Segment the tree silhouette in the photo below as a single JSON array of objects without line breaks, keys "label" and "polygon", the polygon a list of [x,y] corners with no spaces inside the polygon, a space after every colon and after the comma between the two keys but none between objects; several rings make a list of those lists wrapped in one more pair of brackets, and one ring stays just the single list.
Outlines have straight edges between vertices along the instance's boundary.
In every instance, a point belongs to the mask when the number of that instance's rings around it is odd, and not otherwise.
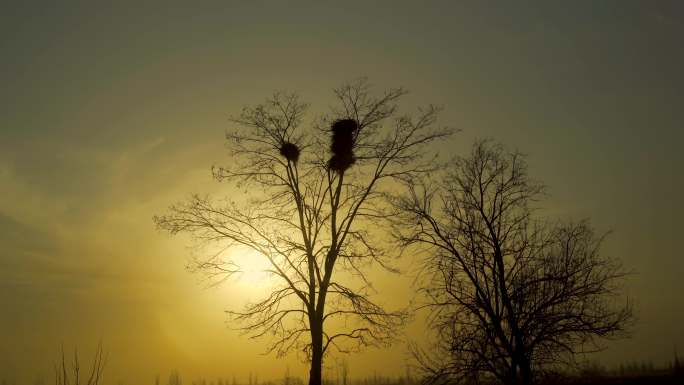
[{"label": "tree silhouette", "polygon": [[430,354],[415,348],[415,356],[431,380],[458,379],[477,379],[483,376],[494,376],[503,383],[532,383],[535,371],[566,362],[576,354],[598,348],[598,337],[619,336],[631,318],[631,305],[617,302],[619,283],[624,274],[617,260],[600,255],[599,250],[604,237],[595,235],[588,222],[570,223],[553,223],[537,218],[531,205],[541,197],[545,188],[529,178],[524,156],[487,141],[475,143],[469,156],[456,158],[438,183],[412,181],[406,184],[410,193],[395,202],[401,214],[395,217],[399,225],[396,235],[404,247],[415,247],[427,251],[425,270],[428,279],[424,289],[431,314],[430,322],[438,336]]},{"label": "tree silhouette", "polygon": [[[399,115],[397,102],[406,93],[402,88],[390,89],[375,97],[366,80],[362,79],[335,89],[337,106],[305,129],[303,121],[307,107],[296,94],[277,93],[263,104],[246,108],[232,121],[240,127],[227,135],[232,157],[230,167],[213,168],[215,180],[231,182],[244,190],[244,201],[218,201],[195,195],[188,201],[171,207],[167,215],[154,217],[158,227],[174,234],[182,232],[190,233],[202,243],[219,243],[224,247],[240,246],[249,248],[268,261],[270,273],[279,284],[262,300],[249,305],[241,312],[229,312],[253,338],[271,336],[268,351],[283,355],[295,346],[303,350],[311,364],[309,384],[320,385],[322,359],[331,347],[345,353],[369,345],[389,343],[405,316],[404,312],[388,312],[369,298],[371,285],[366,276],[367,268],[375,264],[392,271],[388,263],[394,254],[383,240],[383,227],[377,224],[386,220],[389,212],[387,198],[396,192],[397,181],[414,178],[431,170],[434,166],[424,150],[426,145],[450,134],[451,130],[436,126],[437,107],[432,106],[419,110],[415,116]],[[239,271],[239,267],[219,254],[197,259],[195,267],[212,275],[227,277]]]}]

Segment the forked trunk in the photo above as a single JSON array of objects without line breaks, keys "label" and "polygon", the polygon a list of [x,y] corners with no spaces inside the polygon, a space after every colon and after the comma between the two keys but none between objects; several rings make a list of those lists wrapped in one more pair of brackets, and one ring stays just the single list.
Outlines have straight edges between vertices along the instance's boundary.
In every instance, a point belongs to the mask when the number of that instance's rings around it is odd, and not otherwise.
[{"label": "forked trunk", "polygon": [[529,359],[521,355],[517,355],[513,361],[511,369],[505,382],[506,385],[531,385],[533,382],[531,364]]}]

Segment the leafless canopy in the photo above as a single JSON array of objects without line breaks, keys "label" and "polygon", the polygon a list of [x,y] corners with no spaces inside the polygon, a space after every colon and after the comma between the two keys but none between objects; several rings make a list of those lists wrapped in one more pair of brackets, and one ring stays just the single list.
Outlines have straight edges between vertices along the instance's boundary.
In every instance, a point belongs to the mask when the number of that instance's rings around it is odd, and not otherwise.
[{"label": "leafless canopy", "polygon": [[415,183],[408,186],[409,194],[395,202],[400,211],[396,235],[403,245],[424,252],[427,257],[424,292],[431,312],[431,324],[437,332],[433,355],[416,350],[416,356],[431,380],[475,380],[489,375],[505,383],[531,383],[535,372],[565,362],[576,354],[598,348],[598,337],[612,337],[621,334],[631,317],[630,304],[618,302],[619,284],[624,273],[617,260],[603,256],[598,252],[604,236],[596,236],[588,223],[552,223],[536,218],[530,205],[542,196],[543,186],[529,179],[524,157],[487,141],[475,143],[470,156],[456,158],[438,184]]},{"label": "leafless canopy", "polygon": [[[323,356],[331,348],[346,352],[366,345],[389,342],[404,317],[403,312],[388,312],[369,298],[371,286],[363,272],[368,265],[375,264],[391,269],[388,263],[393,254],[388,253],[379,222],[385,221],[389,212],[387,198],[397,186],[397,181],[416,177],[433,169],[432,159],[426,155],[426,145],[449,135],[450,129],[436,127],[437,108],[430,106],[413,115],[399,115],[397,102],[406,93],[402,88],[391,89],[379,95],[373,95],[367,81],[361,80],[335,89],[336,107],[306,128],[304,122],[307,106],[296,94],[277,93],[263,104],[245,108],[233,121],[239,127],[227,134],[231,157],[230,167],[214,167],[214,179],[233,183],[244,191],[243,200],[221,201],[198,196],[172,207],[167,215],[154,217],[159,227],[172,233],[189,232],[202,242],[219,242],[223,247],[242,246],[253,250],[269,262],[270,272],[280,284],[261,301],[249,305],[241,312],[230,312],[253,337],[272,336],[270,350],[281,356],[295,346],[305,351],[312,364],[310,383],[320,383],[320,367]],[[356,124],[352,135],[353,156],[343,166],[331,167],[331,125],[341,120],[353,120]],[[225,276],[240,270],[216,255],[197,261],[196,267]]]}]

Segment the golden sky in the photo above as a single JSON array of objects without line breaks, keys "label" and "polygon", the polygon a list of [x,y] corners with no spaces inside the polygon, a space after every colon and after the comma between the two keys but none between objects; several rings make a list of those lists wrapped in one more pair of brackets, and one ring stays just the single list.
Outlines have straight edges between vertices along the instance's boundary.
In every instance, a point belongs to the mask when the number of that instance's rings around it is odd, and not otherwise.
[{"label": "golden sky", "polygon": [[[684,90],[684,7],[678,2],[588,1],[552,6],[540,1],[521,6],[506,2],[304,2],[232,1],[143,4],[121,1],[103,5],[91,1],[0,5],[0,380],[27,384],[41,378],[49,382],[60,343],[68,350],[77,345],[85,357],[101,339],[110,356],[106,383],[148,383],[176,368],[185,378],[233,376],[244,382],[251,371],[263,379],[281,377],[288,365],[293,374],[304,375],[304,367],[295,356],[282,360],[261,356],[263,346],[230,329],[222,310],[237,308],[266,289],[256,274],[216,289],[204,289],[199,277],[183,269],[191,252],[189,239],[156,232],[151,217],[192,193],[230,193],[211,179],[210,165],[231,161],[222,144],[229,117],[245,105],[260,102],[275,90],[295,90],[312,104],[312,112],[326,110],[332,101],[331,88],[363,75],[379,87],[405,86],[412,92],[403,103],[408,110],[428,101],[445,107],[440,121],[463,130],[441,150],[462,154],[477,137],[493,137],[528,154],[532,175],[549,186],[548,214],[561,218],[590,218],[599,231],[613,230],[603,252],[621,257],[626,267],[635,270],[627,288],[637,307],[638,322],[631,340],[612,343],[598,358],[608,363],[643,359],[665,364],[677,346],[684,351],[684,285],[681,246],[682,219]],[[390,350],[373,350],[348,357],[352,376],[404,374],[406,345],[400,341]],[[398,306],[410,299],[409,278],[378,274],[376,285],[380,302]],[[421,324],[412,324],[406,338],[420,339]]]}]

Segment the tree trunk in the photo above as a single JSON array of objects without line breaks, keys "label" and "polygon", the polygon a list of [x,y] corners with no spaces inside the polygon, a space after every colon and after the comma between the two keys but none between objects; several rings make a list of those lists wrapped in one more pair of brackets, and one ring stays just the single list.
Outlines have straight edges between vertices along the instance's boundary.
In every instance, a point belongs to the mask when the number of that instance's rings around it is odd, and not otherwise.
[{"label": "tree trunk", "polygon": [[309,376],[309,385],[322,385],[322,356],[323,352],[322,339],[322,322],[315,317],[311,317],[313,318],[310,322],[311,336],[312,340],[311,351],[311,364]]},{"label": "tree trunk", "polygon": [[521,383],[525,385],[531,385],[533,380],[532,375],[531,365],[530,360],[526,358],[521,360],[520,364],[521,378]]},{"label": "tree trunk", "polygon": [[511,361],[511,366],[508,373],[507,380],[505,383],[507,385],[518,385],[517,382],[517,373],[518,367],[517,362],[515,359]]}]

